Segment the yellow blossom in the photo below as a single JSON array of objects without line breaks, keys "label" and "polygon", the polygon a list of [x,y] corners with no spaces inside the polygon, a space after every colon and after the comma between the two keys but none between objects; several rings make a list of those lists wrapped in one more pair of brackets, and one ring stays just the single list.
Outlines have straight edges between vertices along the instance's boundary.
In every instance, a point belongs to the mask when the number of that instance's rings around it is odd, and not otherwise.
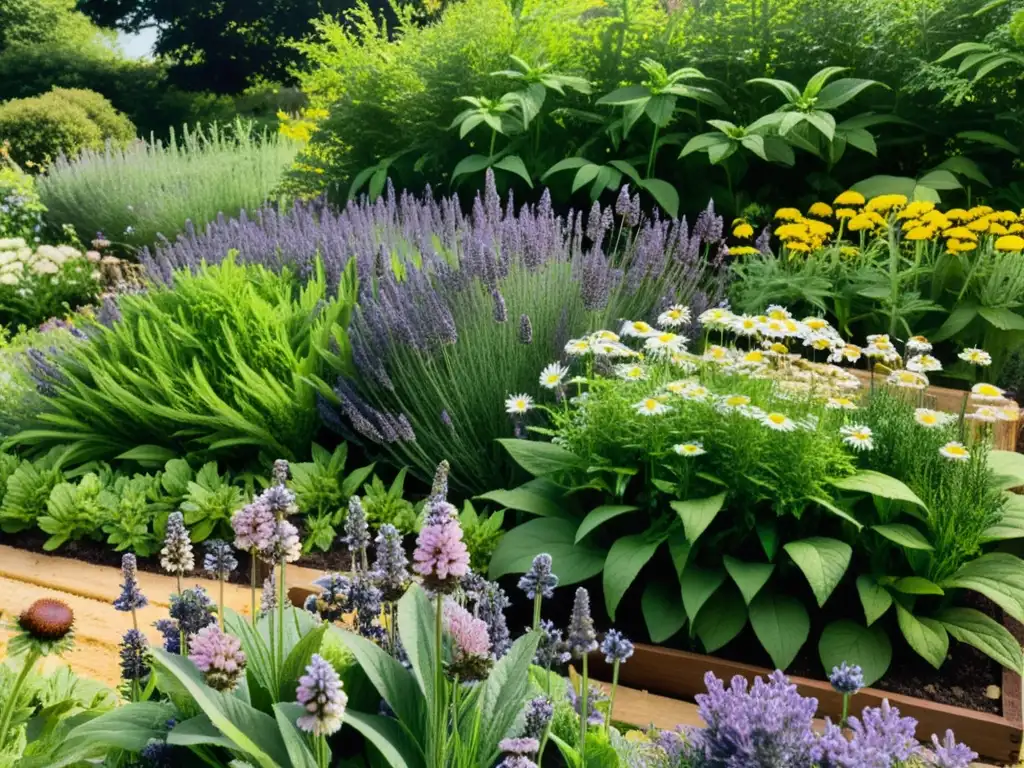
[{"label": "yellow blossom", "polygon": [[1008,228],[1008,233],[1013,234],[1024,232],[1024,223],[1013,223]]},{"label": "yellow blossom", "polygon": [[737,246],[729,248],[729,254],[735,256],[755,255],[761,252],[757,248],[749,246]]},{"label": "yellow blossom", "polygon": [[834,205],[851,206],[859,206],[865,204],[865,199],[863,195],[852,190],[847,190],[838,195],[834,200]]},{"label": "yellow blossom", "polygon": [[866,210],[882,212],[886,212],[892,209],[906,205],[907,199],[906,195],[896,194],[887,194],[874,197],[866,204]]},{"label": "yellow blossom", "polygon": [[875,222],[866,214],[858,214],[858,215],[849,220],[848,227],[851,231],[859,231],[873,228],[875,226]]},{"label": "yellow blossom", "polygon": [[989,206],[983,205],[979,205],[971,209],[966,213],[973,218],[985,216],[993,212],[994,209]]},{"label": "yellow blossom", "polygon": [[919,218],[931,212],[935,209],[934,203],[929,201],[916,201],[908,204],[906,208],[897,214],[897,219],[908,219]]},{"label": "yellow blossom", "polygon": [[775,214],[774,218],[783,220],[798,221],[804,218],[798,209],[790,207],[785,207],[777,210]]},{"label": "yellow blossom", "polygon": [[827,217],[832,215],[833,211],[832,207],[826,203],[818,201],[811,205],[808,210],[809,215],[820,217]]},{"label": "yellow blossom", "polygon": [[858,214],[856,210],[851,208],[838,208],[835,212],[835,217],[838,219],[849,219],[854,217]]},{"label": "yellow blossom", "polygon": [[973,241],[977,240],[977,235],[973,232],[965,227],[961,226],[946,230],[943,235],[948,238],[960,240],[969,240]]},{"label": "yellow blossom", "polygon": [[1019,252],[1024,249],[1024,238],[1017,235],[1005,235],[997,239],[994,245],[996,250],[1004,252]]},{"label": "yellow blossom", "polygon": [[969,230],[976,232],[986,232],[990,225],[990,221],[987,217],[983,217],[970,222],[966,225]]},{"label": "yellow blossom", "polygon": [[752,237],[754,233],[754,229],[750,224],[743,221],[738,221],[735,225],[732,231],[733,236],[740,239],[748,239]]},{"label": "yellow blossom", "polygon": [[1008,234],[1008,229],[1001,224],[995,221],[991,221],[989,228],[989,234],[999,236]]},{"label": "yellow blossom", "polygon": [[787,249],[791,251],[805,253],[809,252],[811,249],[808,244],[797,240],[786,242]]},{"label": "yellow blossom", "polygon": [[826,223],[814,220],[807,220],[805,223],[807,229],[814,237],[824,237],[834,232],[834,227]]},{"label": "yellow blossom", "polygon": [[946,245],[948,251],[953,254],[971,251],[977,247],[976,243],[969,241],[962,241],[955,239],[950,239]]},{"label": "yellow blossom", "polygon": [[912,241],[918,241],[929,240],[933,238],[936,232],[931,228],[926,226],[921,226],[913,229],[905,235],[905,239]]}]

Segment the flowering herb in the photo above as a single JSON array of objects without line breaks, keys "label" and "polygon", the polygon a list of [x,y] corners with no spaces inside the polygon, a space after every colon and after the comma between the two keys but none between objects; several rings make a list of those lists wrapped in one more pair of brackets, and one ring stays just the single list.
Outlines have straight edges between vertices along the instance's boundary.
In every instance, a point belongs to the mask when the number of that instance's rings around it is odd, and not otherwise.
[{"label": "flowering herb", "polygon": [[206,552],[203,563],[203,568],[212,578],[216,578],[219,582],[219,605],[218,616],[221,628],[224,629],[224,583],[232,572],[238,567],[238,563],[229,544],[221,540],[210,540],[205,543]]},{"label": "flowering herb", "polygon": [[349,499],[348,512],[344,525],[345,535],[343,540],[352,556],[352,569],[354,573],[360,566],[364,571],[368,568],[366,551],[369,544],[370,538],[366,515],[359,497],[354,495]]},{"label": "flowering herb", "polygon": [[184,515],[180,512],[172,512],[168,519],[164,545],[161,551],[161,566],[169,572],[175,574],[178,580],[178,591],[181,592],[181,581],[183,574],[192,571],[195,565],[192,542],[184,522]]},{"label": "flowering herb", "polygon": [[541,553],[534,558],[530,568],[519,580],[518,587],[525,592],[528,598],[534,601],[533,629],[537,629],[540,623],[541,600],[545,598],[552,598],[559,579],[552,571],[552,557],[546,553]]},{"label": "flowering herb", "polygon": [[444,502],[436,502],[428,507],[426,520],[417,538],[417,544],[413,554],[413,570],[423,577],[424,582],[433,590],[443,593],[450,593],[456,589],[460,581],[469,571],[469,555],[462,537],[463,533],[452,506]]},{"label": "flowering herb", "polygon": [[224,632],[214,623],[204,627],[189,637],[189,658],[204,675],[206,684],[218,691],[227,692],[234,690],[245,671],[246,657],[241,648],[241,640]]},{"label": "flowering herb", "polygon": [[375,541],[376,547],[376,558],[371,572],[371,576],[382,593],[382,599],[389,603],[396,602],[404,593],[409,581],[408,562],[402,542],[402,535],[394,525],[386,524],[379,527]]},{"label": "flowering herb", "polygon": [[132,613],[134,627],[138,629],[136,611],[148,605],[148,601],[141,591],[137,577],[137,563],[135,555],[127,553],[122,556],[122,575],[121,594],[113,603],[115,610]]},{"label": "flowering herb", "polygon": [[448,673],[466,681],[479,680],[485,678],[491,665],[491,642],[485,622],[475,617],[449,597],[445,600],[443,612],[445,630],[451,641],[451,656],[447,666]]},{"label": "flowering herb", "polygon": [[843,707],[840,725],[845,727],[848,715],[850,698],[864,687],[864,677],[861,669],[858,665],[850,666],[844,661],[839,666],[834,667],[829,677],[829,681],[834,689],[843,696]]},{"label": "flowering herb", "polygon": [[601,652],[605,654],[605,662],[612,665],[613,671],[607,718],[605,724],[606,732],[610,732],[612,716],[617,689],[620,665],[628,660],[634,654],[634,647],[631,641],[624,637],[620,631],[612,629],[607,632],[600,645]]},{"label": "flowering herb", "polygon": [[299,717],[296,724],[300,729],[317,737],[325,737],[333,734],[340,730],[347,700],[340,679],[331,664],[318,654],[313,654],[303,676],[299,678],[299,683],[296,693],[296,700],[307,713]]},{"label": "flowering herb", "polygon": [[350,579],[340,574],[334,573],[316,578],[312,584],[320,588],[321,592],[310,595],[307,599],[304,608],[319,615],[323,621],[334,622],[341,620],[350,603],[350,592],[353,584]]}]

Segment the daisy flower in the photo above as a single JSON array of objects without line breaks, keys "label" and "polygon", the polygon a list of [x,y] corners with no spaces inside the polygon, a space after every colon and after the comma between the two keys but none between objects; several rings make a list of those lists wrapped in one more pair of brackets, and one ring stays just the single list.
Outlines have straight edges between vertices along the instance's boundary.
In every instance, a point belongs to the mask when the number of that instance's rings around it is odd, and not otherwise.
[{"label": "daisy flower", "polygon": [[938,428],[946,425],[957,418],[952,414],[926,408],[916,408],[914,416],[916,423],[927,428]]},{"label": "daisy flower", "polygon": [[979,407],[972,413],[967,415],[965,418],[980,422],[991,423],[1001,420],[1001,416],[1000,410],[993,406],[985,405]]},{"label": "daisy flower", "polygon": [[742,355],[741,362],[749,364],[760,364],[765,362],[765,353],[759,350],[752,350]]},{"label": "daisy flower", "polygon": [[870,344],[874,344],[878,343],[885,344],[891,344],[890,338],[888,334],[871,334],[866,337],[867,342]]},{"label": "daisy flower", "polygon": [[841,427],[840,431],[843,442],[857,451],[869,450],[873,450],[873,435],[872,431],[868,426],[862,425],[849,425]]},{"label": "daisy flower", "polygon": [[587,354],[591,352],[591,345],[588,339],[572,339],[565,345],[564,350],[568,355],[575,356]]},{"label": "daisy flower", "polygon": [[818,333],[812,333],[805,338],[804,342],[804,346],[809,346],[816,350],[827,350],[832,348],[835,342],[830,336]]},{"label": "daisy flower", "polygon": [[919,354],[910,358],[906,363],[906,369],[911,371],[923,373],[938,371],[942,370],[941,362],[936,358],[928,354]]},{"label": "daisy flower", "polygon": [[683,395],[691,388],[695,386],[695,382],[687,380],[675,380],[664,385],[664,389],[669,392],[676,395]]},{"label": "daisy flower", "polygon": [[931,343],[923,336],[917,335],[909,338],[906,343],[906,352],[913,354],[921,354],[931,352],[933,347]]},{"label": "daisy flower", "polygon": [[638,365],[619,365],[615,367],[615,372],[618,377],[627,380],[634,381],[645,380],[647,376],[646,372],[642,366]]},{"label": "daisy flower", "polygon": [[657,335],[648,337],[645,342],[645,348],[654,352],[665,352],[670,353],[679,352],[687,340],[685,337],[671,332],[665,332]]},{"label": "daisy flower", "polygon": [[984,367],[990,365],[992,361],[991,355],[986,351],[979,348],[966,348],[958,354],[958,358],[970,364]]},{"label": "daisy flower", "polygon": [[791,312],[783,306],[774,304],[767,306],[766,313],[770,319],[781,320],[787,320],[792,318]]},{"label": "daisy flower", "polygon": [[739,335],[744,336],[752,336],[757,333],[761,321],[759,317],[748,315],[741,315],[734,318],[732,324],[732,330]]},{"label": "daisy flower", "polygon": [[946,458],[955,461],[968,461],[971,455],[962,443],[955,441],[950,441],[939,449],[939,453]]},{"label": "daisy flower", "polygon": [[973,386],[971,390],[971,398],[975,400],[986,402],[996,402],[1004,399],[1004,390],[991,384],[985,383],[978,383]]},{"label": "daisy flower", "polygon": [[857,408],[857,406],[852,399],[845,397],[829,397],[825,405],[826,409],[840,410],[844,409],[849,410],[853,410]]},{"label": "daisy flower", "polygon": [[706,454],[706,452],[701,441],[693,441],[692,442],[682,443],[674,445],[673,449],[678,455],[688,457],[694,457]]},{"label": "daisy flower", "polygon": [[818,332],[819,331],[824,331],[830,328],[830,324],[825,319],[814,316],[804,318],[801,322],[812,331]]},{"label": "daisy flower", "polygon": [[570,370],[566,367],[555,362],[546,366],[542,371],[539,378],[539,382],[541,386],[549,389],[555,389],[559,387]]},{"label": "daisy flower", "polygon": [[672,353],[669,359],[672,364],[686,373],[692,373],[698,370],[698,366],[693,362],[696,358],[688,353]]},{"label": "daisy flower", "polygon": [[687,399],[692,400],[702,400],[707,398],[711,393],[706,387],[699,385],[695,386],[692,386],[688,388],[680,394]]},{"label": "daisy flower", "polygon": [[645,338],[652,335],[657,334],[657,330],[647,323],[643,321],[626,321],[623,325],[620,331],[621,336],[640,338]]},{"label": "daisy flower", "polygon": [[620,342],[598,340],[590,342],[591,349],[598,355],[609,357],[635,357],[639,354],[630,348]]},{"label": "daisy flower", "polygon": [[797,426],[795,422],[782,413],[775,412],[765,414],[762,418],[762,423],[773,430],[787,432],[795,430]]},{"label": "daisy flower", "polygon": [[691,314],[690,309],[682,305],[673,305],[660,314],[657,320],[657,324],[662,327],[674,328],[683,325],[689,324],[691,320]]},{"label": "daisy flower", "polygon": [[723,407],[729,409],[736,409],[741,407],[750,405],[751,401],[750,397],[743,395],[728,395],[723,397],[719,400],[719,404]]},{"label": "daisy flower", "polygon": [[899,370],[891,373],[887,379],[888,383],[902,388],[919,389],[923,389],[927,387],[929,383],[928,378],[922,373],[913,371]]},{"label": "daisy flower", "polygon": [[851,344],[846,344],[840,347],[836,347],[829,360],[836,363],[844,361],[854,363],[858,361],[863,354],[863,350],[858,346]]},{"label": "daisy flower", "polygon": [[633,406],[634,410],[638,413],[646,416],[661,415],[673,409],[656,398],[650,397],[642,400]]},{"label": "daisy flower", "polygon": [[701,323],[709,328],[726,328],[732,323],[734,316],[729,310],[721,307],[717,307],[705,311],[698,318]]},{"label": "daisy flower", "polygon": [[759,332],[766,337],[777,339],[786,338],[788,334],[784,321],[772,318],[768,318],[765,322],[761,323],[759,327]]},{"label": "daisy flower", "polygon": [[517,415],[524,414],[533,408],[533,401],[532,397],[526,394],[521,394],[508,397],[505,402],[506,412],[510,414]]},{"label": "daisy flower", "polygon": [[705,360],[716,362],[726,362],[729,358],[729,351],[727,348],[717,345],[711,345],[706,350],[703,356]]},{"label": "daisy flower", "polygon": [[620,341],[620,336],[612,331],[606,330],[599,330],[594,332],[590,335],[590,339],[595,341],[616,342]]}]

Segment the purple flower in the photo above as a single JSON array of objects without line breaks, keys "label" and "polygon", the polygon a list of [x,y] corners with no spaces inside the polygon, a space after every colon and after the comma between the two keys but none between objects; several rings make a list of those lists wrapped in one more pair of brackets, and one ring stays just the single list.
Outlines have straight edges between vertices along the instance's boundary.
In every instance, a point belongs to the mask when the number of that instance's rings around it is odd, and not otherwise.
[{"label": "purple flower", "polygon": [[356,613],[357,628],[360,634],[372,640],[379,641],[383,636],[378,620],[382,609],[381,592],[369,577],[359,573],[352,581],[349,592],[349,608]]},{"label": "purple flower", "polygon": [[475,617],[453,600],[447,597],[443,607],[444,629],[451,642],[451,657],[448,666],[449,673],[467,681],[483,679],[491,666],[491,642],[485,622]]},{"label": "purple flower", "polygon": [[241,640],[223,632],[216,623],[208,625],[189,637],[189,658],[204,675],[206,683],[216,690],[224,692],[234,690],[243,674],[246,666],[246,658],[241,649]]},{"label": "purple flower", "polygon": [[282,562],[289,563],[297,561],[301,556],[301,542],[299,538],[297,528],[287,520],[282,518],[277,521],[274,527],[274,533],[267,543],[266,547],[260,550],[259,555],[264,561],[270,564],[277,564]]},{"label": "purple flower", "polygon": [[352,583],[350,579],[338,573],[331,573],[313,580],[313,585],[321,588],[322,592],[308,596],[304,607],[308,610],[319,615],[322,620],[333,622],[340,620],[345,612],[349,603],[349,595]]},{"label": "purple flower", "polygon": [[365,511],[358,496],[351,496],[348,503],[348,513],[344,525],[345,535],[343,539],[349,552],[353,553],[353,562],[355,562],[355,553],[364,553],[369,544],[370,538]]},{"label": "purple flower", "polygon": [[670,765],[678,765],[686,743],[681,732],[678,730],[670,730],[660,731],[655,738],[655,742],[658,747],[663,750],[668,758]]},{"label": "purple flower", "polygon": [[122,679],[126,681],[140,680],[147,676],[150,670],[146,658],[148,650],[148,643],[144,635],[138,629],[129,629],[124,635],[119,647],[121,674]]},{"label": "purple flower", "polygon": [[179,629],[189,636],[196,633],[210,624],[216,622],[212,611],[213,603],[203,587],[197,586],[193,588],[184,589],[180,594],[171,594],[169,613],[171,617],[177,621]]},{"label": "purple flower", "polygon": [[402,543],[402,535],[394,525],[384,524],[379,529],[375,540],[376,548],[376,557],[371,575],[382,594],[382,599],[388,602],[396,602],[404,593],[410,578],[407,567],[408,563]]},{"label": "purple flower", "polygon": [[505,300],[503,296],[499,290],[493,288],[492,293],[492,297],[494,304],[494,320],[498,323],[505,323],[508,319],[508,312]]},{"label": "purple flower", "polygon": [[533,333],[532,324],[528,315],[521,313],[518,338],[520,343],[525,344],[531,344],[533,340]]},{"label": "purple flower", "polygon": [[849,667],[845,661],[838,666],[834,667],[829,677],[829,680],[833,688],[839,693],[845,695],[852,695],[864,687],[864,680],[861,668],[856,665]]},{"label": "purple flower", "polygon": [[579,587],[576,591],[571,620],[568,629],[567,638],[568,650],[574,658],[581,658],[598,647],[593,621],[591,615],[589,594],[585,588]]},{"label": "purple flower", "polygon": [[605,660],[607,664],[618,663],[624,663],[634,654],[634,647],[632,642],[625,638],[619,631],[613,629],[608,631],[603,639],[600,647],[605,656]]},{"label": "purple flower", "polygon": [[181,632],[176,621],[169,619],[160,619],[152,624],[163,635],[164,641],[164,648],[168,653],[175,654],[180,654],[181,650]]},{"label": "purple flower", "polygon": [[849,728],[852,732],[849,742],[847,762],[860,768],[887,768],[897,762],[905,762],[912,756],[919,753],[919,747],[915,738],[916,722],[912,717],[901,717],[898,709],[893,707],[884,699],[880,707],[864,709],[860,718],[849,717]]},{"label": "purple flower", "polygon": [[538,739],[530,737],[522,737],[518,738],[507,738],[500,741],[498,747],[501,752],[506,753],[522,755],[533,755],[538,752],[540,744]]},{"label": "purple flower", "polygon": [[431,492],[427,503],[440,502],[444,502],[447,500],[448,488],[448,480],[450,468],[448,460],[442,460],[437,466],[432,484]]},{"label": "purple flower", "polygon": [[508,755],[497,764],[496,768],[537,768],[537,764],[527,756],[523,755]]},{"label": "purple flower", "polygon": [[161,566],[169,572],[180,575],[193,570],[195,565],[192,543],[181,512],[172,512],[168,518],[164,546],[161,550]]},{"label": "purple flower", "polygon": [[231,522],[236,538],[234,544],[237,549],[247,551],[255,549],[261,551],[267,549],[274,535],[276,528],[276,520],[273,513],[263,501],[258,499],[239,510],[233,515]]},{"label": "purple flower", "polygon": [[298,509],[295,499],[295,493],[281,484],[275,484],[263,491],[258,498],[277,519],[297,513]]},{"label": "purple flower", "polygon": [[206,552],[203,564],[203,568],[211,578],[220,579],[227,579],[232,572],[238,567],[238,562],[234,555],[231,547],[227,542],[220,540],[210,540],[205,543]]},{"label": "purple flower", "polygon": [[485,623],[491,642],[492,652],[495,659],[500,659],[505,655],[511,646],[511,640],[506,618],[505,611],[511,604],[505,592],[497,583],[484,580],[477,597],[475,611],[477,616]]},{"label": "purple flower", "polygon": [[271,613],[276,609],[278,601],[276,581],[276,570],[272,569],[270,573],[263,582],[261,593],[260,612],[260,616],[265,616]]},{"label": "purple flower", "polygon": [[[599,709],[598,704],[608,701],[608,697],[602,688],[594,684],[588,684],[587,717],[588,725],[604,725],[604,715]],[[582,701],[578,691],[570,680],[566,680],[566,688],[567,698],[570,704],[579,716],[582,716]]]},{"label": "purple flower", "polygon": [[122,572],[123,582],[121,586],[121,595],[112,603],[117,611],[128,612],[148,606],[148,600],[142,593],[137,578],[137,562],[134,554],[127,553],[122,556]]},{"label": "purple flower", "polygon": [[451,592],[457,587],[460,579],[469,572],[469,553],[462,539],[463,532],[458,520],[449,516],[441,504],[434,504],[425,524],[418,535],[416,548],[413,554],[413,570],[424,578],[424,582],[432,589],[441,592]]},{"label": "purple flower", "polygon": [[296,701],[302,705],[307,714],[298,718],[296,725],[302,730],[315,736],[328,736],[340,730],[347,701],[340,679],[333,667],[318,654],[313,654],[304,674],[300,679],[296,694]]},{"label": "purple flower", "polygon": [[979,755],[964,744],[957,743],[952,730],[948,729],[941,743],[936,735],[932,734],[932,741],[934,752],[932,759],[935,768],[968,768]]},{"label": "purple flower", "polygon": [[561,630],[557,629],[552,620],[541,620],[538,629],[540,637],[535,658],[535,664],[546,669],[550,669],[568,662],[572,657],[563,638]]},{"label": "purple flower", "polygon": [[525,592],[528,598],[532,600],[536,598],[538,593],[544,598],[553,598],[554,590],[558,583],[558,577],[552,573],[552,557],[546,553],[540,553],[533,559],[531,567],[519,580],[518,587]]},{"label": "purple flower", "polygon": [[524,735],[531,738],[540,739],[544,734],[553,717],[554,709],[550,700],[545,696],[540,696],[528,701],[525,711]]}]

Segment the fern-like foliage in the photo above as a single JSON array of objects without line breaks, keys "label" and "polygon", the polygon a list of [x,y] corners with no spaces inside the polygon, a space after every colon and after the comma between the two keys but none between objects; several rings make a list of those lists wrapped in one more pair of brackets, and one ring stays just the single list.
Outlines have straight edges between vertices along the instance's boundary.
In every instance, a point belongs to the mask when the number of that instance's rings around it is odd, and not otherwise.
[{"label": "fern-like foliage", "polygon": [[[65,453],[59,448],[54,448],[44,457],[36,462],[22,460],[7,478],[6,489],[0,511],[0,529],[7,533],[15,533],[34,526],[39,518],[46,513],[48,501],[52,490],[63,478],[60,467]],[[5,458],[6,469],[10,469],[10,462]]]},{"label": "fern-like foliage", "polygon": [[228,478],[219,474],[216,462],[209,462],[197,473],[194,481],[188,483],[188,489],[185,499],[181,504],[181,510],[184,514],[185,522],[189,527],[191,536],[194,541],[202,541],[214,535],[223,538],[231,538],[230,521],[232,514],[244,505],[246,498],[241,488],[231,484]]}]

